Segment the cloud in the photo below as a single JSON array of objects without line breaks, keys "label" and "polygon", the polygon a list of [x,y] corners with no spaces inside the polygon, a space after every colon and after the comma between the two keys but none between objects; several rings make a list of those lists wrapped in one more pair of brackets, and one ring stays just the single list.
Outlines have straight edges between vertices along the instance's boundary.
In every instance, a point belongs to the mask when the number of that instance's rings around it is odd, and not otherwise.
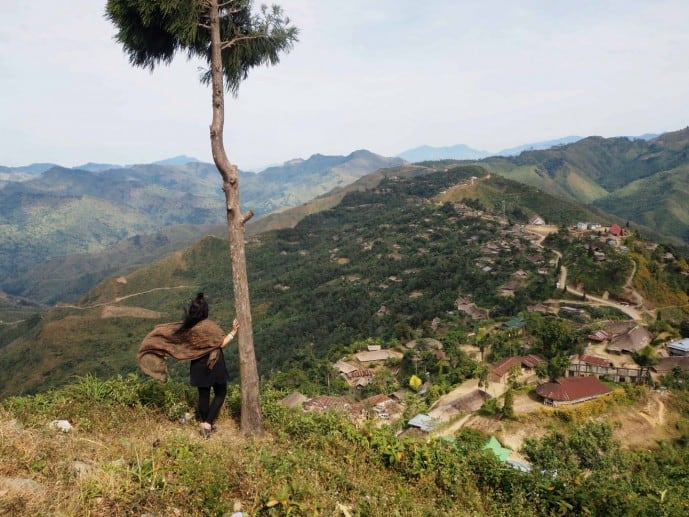
[{"label": "cloud", "polygon": [[[316,153],[345,154],[361,147],[391,155],[422,144],[447,145],[461,143],[490,151],[571,134],[612,136],[671,130],[686,126],[689,110],[686,94],[689,72],[684,62],[689,51],[689,35],[683,26],[689,17],[689,3],[678,0],[641,1],[583,0],[577,2],[436,0],[423,6],[409,0],[346,1],[286,0],[279,2],[300,29],[300,41],[277,67],[254,69],[236,98],[226,100],[226,138],[230,158],[245,169]],[[198,64],[179,57],[172,65],[150,72],[132,68],[113,37],[115,30],[103,17],[104,4],[90,0],[73,0],[68,8],[47,0],[8,3],[0,14],[0,131],[5,145],[0,149],[0,165],[16,165],[48,160],[70,166],[88,161],[124,163],[151,161],[183,153],[210,161],[208,131],[211,114],[209,89],[198,82]]]}]

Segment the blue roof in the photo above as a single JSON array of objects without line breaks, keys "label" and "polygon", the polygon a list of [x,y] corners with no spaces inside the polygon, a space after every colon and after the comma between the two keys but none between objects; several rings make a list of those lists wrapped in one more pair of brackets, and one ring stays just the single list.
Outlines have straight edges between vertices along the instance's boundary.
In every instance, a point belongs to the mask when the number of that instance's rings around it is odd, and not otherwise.
[{"label": "blue roof", "polygon": [[680,350],[684,352],[689,352],[689,338],[685,338],[667,344],[668,348],[672,348],[676,350]]},{"label": "blue roof", "polygon": [[505,461],[508,465],[514,468],[523,472],[529,472],[533,469],[532,468],[528,463],[513,459],[509,459]]},{"label": "blue roof", "polygon": [[437,421],[428,415],[424,414],[418,414],[408,421],[408,425],[413,427],[417,427],[426,432],[430,432],[437,426]]}]

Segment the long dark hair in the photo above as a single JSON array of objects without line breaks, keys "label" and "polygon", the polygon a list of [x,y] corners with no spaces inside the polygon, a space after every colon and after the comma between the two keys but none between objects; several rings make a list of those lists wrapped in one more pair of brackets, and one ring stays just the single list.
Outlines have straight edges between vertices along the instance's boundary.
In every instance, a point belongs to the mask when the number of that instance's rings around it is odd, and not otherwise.
[{"label": "long dark hair", "polygon": [[184,311],[184,320],[179,330],[181,331],[188,330],[201,321],[208,318],[209,310],[207,301],[204,296],[203,292],[199,292]]}]

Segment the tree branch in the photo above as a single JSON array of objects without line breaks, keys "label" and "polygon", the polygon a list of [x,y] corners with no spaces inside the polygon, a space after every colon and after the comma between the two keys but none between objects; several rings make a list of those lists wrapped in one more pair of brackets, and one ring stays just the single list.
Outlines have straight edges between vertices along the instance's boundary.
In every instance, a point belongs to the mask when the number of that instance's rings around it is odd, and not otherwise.
[{"label": "tree branch", "polygon": [[[218,4],[218,8],[223,10],[226,6],[234,4],[236,0],[229,0],[225,2],[223,2]],[[233,10],[227,12],[231,13],[235,13],[239,12],[244,8],[240,7],[239,7]]]},{"label": "tree branch", "polygon": [[259,34],[250,35],[244,36],[238,36],[226,41],[221,43],[221,49],[224,50],[231,47],[240,41],[246,40],[259,39],[267,37],[269,35],[266,33],[261,33]]},{"label": "tree branch", "polygon": [[243,225],[249,220],[253,217],[254,213],[252,210],[249,210],[244,216],[241,221],[242,226]]}]

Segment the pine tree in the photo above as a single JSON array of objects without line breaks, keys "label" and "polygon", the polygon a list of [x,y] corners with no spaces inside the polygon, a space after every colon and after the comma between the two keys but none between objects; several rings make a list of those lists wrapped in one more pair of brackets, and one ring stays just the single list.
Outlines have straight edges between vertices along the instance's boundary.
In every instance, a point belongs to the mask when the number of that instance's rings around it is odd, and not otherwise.
[{"label": "pine tree", "polygon": [[152,70],[159,64],[169,64],[178,52],[201,59],[210,66],[201,81],[211,85],[212,113],[210,136],[212,155],[222,179],[226,202],[236,316],[240,326],[238,345],[242,394],[241,427],[242,434],[252,435],[264,433],[260,406],[259,383],[254,346],[244,245],[244,224],[254,214],[250,211],[243,215],[240,211],[238,167],[230,162],[224,147],[224,89],[236,95],[240,84],[254,66],[278,63],[281,52],[290,50],[297,39],[298,30],[283,13],[279,6],[263,7],[256,15],[252,10],[252,0],[107,0],[106,16],[117,28],[116,38],[122,45],[132,65]]}]

